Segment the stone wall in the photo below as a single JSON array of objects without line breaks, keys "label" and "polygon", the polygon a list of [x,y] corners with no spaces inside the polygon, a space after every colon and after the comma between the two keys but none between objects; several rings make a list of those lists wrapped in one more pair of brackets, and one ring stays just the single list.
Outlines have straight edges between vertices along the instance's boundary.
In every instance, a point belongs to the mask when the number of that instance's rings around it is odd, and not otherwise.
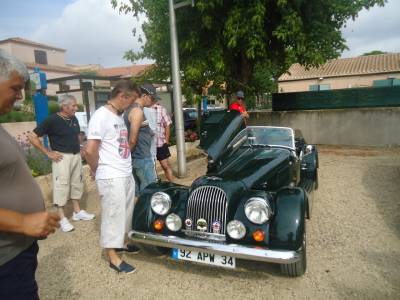
[{"label": "stone wall", "polygon": [[340,109],[272,112],[274,111],[255,111],[250,113],[249,125],[268,125],[288,127],[301,130],[307,142],[315,144],[341,145],[360,146],[400,146],[400,108],[364,108],[362,109]]}]

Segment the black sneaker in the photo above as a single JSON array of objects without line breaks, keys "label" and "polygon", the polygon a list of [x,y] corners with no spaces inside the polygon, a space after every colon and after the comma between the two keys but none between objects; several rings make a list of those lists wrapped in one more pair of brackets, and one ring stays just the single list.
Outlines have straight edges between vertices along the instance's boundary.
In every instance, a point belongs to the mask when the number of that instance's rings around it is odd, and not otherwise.
[{"label": "black sneaker", "polygon": [[132,254],[138,254],[140,252],[140,248],[136,247],[136,246],[131,244],[127,244],[126,248],[118,248],[114,250],[117,252],[126,252]]},{"label": "black sneaker", "polygon": [[119,273],[124,273],[128,274],[133,273],[136,271],[136,268],[133,266],[129,264],[124,261],[122,261],[119,266],[116,266],[110,262],[110,268],[117,271]]}]

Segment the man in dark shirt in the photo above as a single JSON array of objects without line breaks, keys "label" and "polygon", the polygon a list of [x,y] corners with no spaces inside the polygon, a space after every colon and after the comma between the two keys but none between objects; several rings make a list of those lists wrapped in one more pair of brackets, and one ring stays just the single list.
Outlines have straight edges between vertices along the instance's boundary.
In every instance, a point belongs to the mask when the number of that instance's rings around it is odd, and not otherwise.
[{"label": "man in dark shirt", "polygon": [[[80,152],[80,144],[79,137],[80,129],[78,121],[75,115],[77,108],[77,103],[75,98],[70,95],[65,95],[60,100],[60,112],[51,115],[46,119],[28,135],[29,140],[33,146],[49,157],[52,161],[53,191],[53,203],[58,206],[58,211],[61,219],[60,223],[62,231],[67,232],[71,231],[75,228],[68,220],[65,215],[63,208],[69,199],[72,199],[74,211],[71,219],[75,221],[82,220],[92,220],[95,216],[80,209],[79,200],[82,196],[83,192],[82,169],[82,164]],[[45,135],[49,136],[51,150],[44,147],[39,138]]]},{"label": "man in dark shirt", "polygon": [[[12,137],[0,126],[0,239],[0,299],[38,299],[38,289],[35,276],[38,249],[37,238],[43,238],[54,232],[59,225],[59,215],[45,211],[43,198],[39,186],[33,178],[25,160],[23,151]],[[0,48],[0,116],[10,111],[16,101],[22,99],[21,91],[29,77],[27,70],[24,64]]]}]

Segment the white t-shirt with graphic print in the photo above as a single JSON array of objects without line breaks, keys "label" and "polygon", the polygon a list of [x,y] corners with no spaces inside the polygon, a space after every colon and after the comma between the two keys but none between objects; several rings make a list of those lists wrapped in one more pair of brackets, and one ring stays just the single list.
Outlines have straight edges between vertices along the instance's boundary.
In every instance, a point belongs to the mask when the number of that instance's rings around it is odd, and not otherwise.
[{"label": "white t-shirt with graphic print", "polygon": [[132,171],[130,150],[128,140],[128,132],[122,116],[118,116],[110,111],[106,107],[102,106],[94,113],[90,120],[88,130],[88,139],[101,140],[99,151],[99,158],[98,167],[96,173],[96,179],[106,179],[126,177],[131,176]]}]

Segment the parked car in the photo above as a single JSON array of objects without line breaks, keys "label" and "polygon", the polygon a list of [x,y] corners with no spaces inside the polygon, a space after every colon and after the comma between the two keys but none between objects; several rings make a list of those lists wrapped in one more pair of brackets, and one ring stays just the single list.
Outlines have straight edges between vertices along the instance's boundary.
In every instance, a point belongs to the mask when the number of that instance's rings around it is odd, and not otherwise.
[{"label": "parked car", "polygon": [[185,131],[189,129],[191,129],[192,130],[196,128],[197,117],[198,115],[197,110],[194,108],[183,108],[184,125],[184,129]]},{"label": "parked car", "polygon": [[318,181],[318,153],[315,145],[308,145],[301,136],[296,139],[294,130],[288,127],[258,126],[244,127],[243,119],[237,111],[225,112],[216,111],[203,116],[200,145],[208,152],[208,163],[207,174],[196,179],[190,187],[167,182],[160,182],[149,185],[139,196],[139,200],[135,207],[131,231],[128,236],[135,242],[154,252],[172,248],[171,256],[178,260],[184,260],[235,269],[237,259],[242,259],[281,264],[281,272],[289,276],[301,276],[306,270],[306,221],[311,215],[313,193]]}]

